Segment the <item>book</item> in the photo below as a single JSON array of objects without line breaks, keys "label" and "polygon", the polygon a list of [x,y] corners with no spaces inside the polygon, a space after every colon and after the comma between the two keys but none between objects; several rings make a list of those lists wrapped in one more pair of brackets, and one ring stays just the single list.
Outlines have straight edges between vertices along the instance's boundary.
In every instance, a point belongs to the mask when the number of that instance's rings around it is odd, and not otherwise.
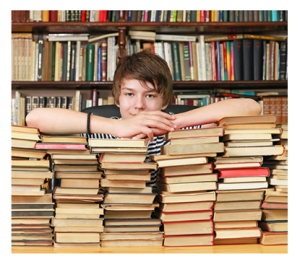
[{"label": "book", "polygon": [[103,204],[129,204],[153,204],[154,199],[156,195],[157,194],[147,193],[140,194],[138,193],[106,193],[106,194],[104,197]]},{"label": "book", "polygon": [[240,238],[244,238],[242,237],[249,238],[253,237],[256,238],[260,238],[261,236],[261,229],[259,228],[243,228],[239,229],[216,229],[215,232],[215,238],[217,239],[221,239]]},{"label": "book", "polygon": [[[214,211],[224,211],[241,210],[245,210],[245,209],[249,210],[260,209],[261,200],[256,200],[258,201],[236,201],[220,202],[216,202],[214,207]],[[224,226],[220,225],[219,224],[218,228],[225,228]],[[238,227],[253,227],[251,226],[236,226]],[[230,226],[229,224],[226,228],[230,228]],[[235,228],[234,224],[231,228]],[[257,227],[257,223],[256,221],[256,225]]]},{"label": "book", "polygon": [[246,189],[252,189],[267,188],[268,186],[268,182],[244,182],[242,183],[218,183],[218,190],[229,190]]},{"label": "book", "polygon": [[174,176],[200,174],[207,174],[212,173],[213,168],[212,167],[212,163],[209,163],[205,164],[187,165],[181,166],[165,167],[161,170],[161,174],[163,177]]},{"label": "book", "polygon": [[270,171],[269,168],[245,168],[241,169],[231,169],[219,170],[219,176],[220,178],[235,177],[243,177],[260,176],[267,177],[270,175]]},{"label": "book", "polygon": [[215,181],[215,183],[218,179],[218,175],[216,173],[213,173],[209,174],[201,174],[187,175],[172,177],[160,177],[158,178],[159,182],[162,182],[167,184],[178,183],[182,183],[201,182],[210,182]]},{"label": "book", "polygon": [[158,187],[158,190],[165,191],[172,193],[191,192],[196,191],[215,190],[217,189],[216,182],[202,182],[182,183],[168,184],[161,182],[160,183]]},{"label": "book", "polygon": [[116,162],[123,163],[127,163],[131,162],[142,163],[144,162],[146,158],[146,154],[144,153],[125,153],[127,154],[119,153],[102,153],[99,158],[99,162],[113,162],[118,163]]},{"label": "book", "polygon": [[214,222],[233,221],[247,221],[251,220],[260,221],[262,216],[262,211],[260,210],[238,210],[234,211],[214,211],[214,215],[213,218]]},{"label": "book", "polygon": [[127,139],[117,139],[113,140],[107,139],[92,139],[90,138],[88,142],[88,145],[91,147],[109,147],[124,148],[128,147],[135,148],[143,148],[148,145],[148,140],[146,139],[133,139],[135,140]]},{"label": "book", "polygon": [[196,157],[192,158],[175,159],[161,160],[155,162],[157,163],[159,168],[174,166],[190,165],[197,164],[203,164],[207,163],[207,158],[203,157]]},{"label": "book", "polygon": [[185,145],[168,145],[161,147],[162,154],[165,155],[169,155],[190,154],[200,154],[204,156],[208,156],[205,154],[210,153],[219,153],[224,151],[224,143],[220,142],[218,143],[205,143],[197,145],[191,145],[193,144]]},{"label": "book", "polygon": [[229,147],[224,147],[225,151],[223,157],[240,156],[249,156],[272,155],[282,155],[284,152],[284,147],[279,145],[275,146],[255,147],[248,148],[248,147],[231,148]]},{"label": "book", "polygon": [[258,39],[254,39],[253,42],[253,67],[254,65],[253,74],[253,80],[262,80],[262,69],[263,63],[262,65],[263,53],[263,45],[262,40]]},{"label": "book", "polygon": [[231,117],[225,117],[218,120],[217,125],[220,126],[231,124],[236,124],[255,123],[273,123],[276,121],[276,117],[273,115],[265,115],[261,116],[255,116]]},{"label": "book", "polygon": [[288,244],[288,232],[275,232],[263,231],[262,234],[261,239],[260,237],[259,243],[263,245],[283,245]]},{"label": "book", "polygon": [[179,138],[190,138],[199,137],[218,136],[222,136],[223,134],[223,129],[219,127],[215,127],[217,128],[206,128],[196,129],[182,130],[172,131],[167,133],[166,140],[174,139]]},{"label": "book", "polygon": [[177,212],[179,211],[173,212],[169,212],[159,211],[157,214],[157,215],[163,222],[168,221],[166,222],[182,221],[201,220],[208,220],[212,218],[213,212],[212,210],[205,210],[199,211],[201,210],[196,210],[194,211],[187,211]]},{"label": "book", "polygon": [[209,191],[207,192],[190,192],[174,194],[166,192],[162,192],[158,194],[156,200],[162,203],[174,203],[189,202],[208,201],[215,201],[216,193],[213,191]]},{"label": "book", "polygon": [[86,140],[87,139],[82,137],[76,136],[49,136],[41,135],[41,139],[43,143],[67,143],[72,144],[70,143],[79,144],[87,144]]},{"label": "book", "polygon": [[253,69],[254,71],[253,64],[253,40],[251,39],[243,39],[243,45],[242,43],[243,51],[243,80],[253,80]]}]

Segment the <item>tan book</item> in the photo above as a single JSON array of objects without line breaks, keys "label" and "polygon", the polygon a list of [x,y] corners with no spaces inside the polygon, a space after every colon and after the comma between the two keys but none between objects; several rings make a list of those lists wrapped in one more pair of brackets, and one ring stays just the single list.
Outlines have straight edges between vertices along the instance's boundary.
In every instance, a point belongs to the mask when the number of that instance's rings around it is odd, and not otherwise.
[{"label": "tan book", "polygon": [[217,125],[220,126],[232,124],[236,124],[255,123],[275,123],[276,121],[276,116],[274,115],[259,115],[255,116],[238,116],[224,117],[219,120],[218,119]]},{"label": "tan book", "polygon": [[147,186],[143,188],[138,188],[120,187],[107,187],[107,191],[110,193],[114,193],[118,194],[119,193],[126,194],[126,193],[143,194],[141,193],[147,194],[152,193],[152,188],[151,186]]},{"label": "tan book", "polygon": [[66,143],[87,144],[86,138],[82,137],[72,136],[48,136],[42,135],[42,142],[45,143]]},{"label": "tan book", "polygon": [[29,197],[13,196],[11,198],[11,203],[14,204],[20,204],[24,203],[29,204],[47,204],[52,203],[52,194],[48,193],[42,196],[38,197],[33,197],[27,196]]},{"label": "tan book", "polygon": [[238,163],[214,163],[214,168],[217,169],[223,169],[240,168],[248,168],[257,167],[261,167],[261,162],[242,162]]},{"label": "tan book", "polygon": [[169,247],[180,246],[200,246],[213,245],[214,241],[214,236],[213,234],[210,234],[206,235],[191,235],[165,236],[164,241],[164,246],[166,247],[171,246]]},{"label": "tan book", "polygon": [[99,159],[100,163],[110,162],[117,163],[129,163],[131,162],[142,163],[145,161],[147,154],[145,153],[105,153],[101,154]]},{"label": "tan book", "polygon": [[129,204],[152,204],[156,195],[156,194],[149,193],[143,194],[145,193],[121,193],[123,194],[117,193],[107,193],[104,199],[104,204],[114,204],[118,203]]},{"label": "tan book", "polygon": [[194,144],[211,143],[215,143],[219,142],[219,137],[212,136],[210,137],[200,137],[188,138],[170,139],[170,145],[181,145]]},{"label": "tan book", "polygon": [[181,176],[186,175],[205,174],[209,174],[213,172],[213,167],[212,163],[208,163],[206,164],[187,165],[181,166],[174,166],[162,168],[161,173],[161,175],[166,176],[164,177],[171,176]]},{"label": "tan book", "polygon": [[192,175],[188,175],[172,177],[163,177],[159,176],[158,180],[161,182],[170,184],[175,183],[182,183],[201,182],[210,182],[214,181],[217,182],[218,180],[218,174],[216,173],[212,173],[210,174],[206,174]]},{"label": "tan book", "polygon": [[215,238],[217,239],[221,239],[240,238],[249,238],[253,237],[256,238],[260,238],[261,234],[261,229],[259,228],[243,228],[239,229],[216,229],[215,232]]},{"label": "tan book", "polygon": [[163,243],[163,238],[159,239],[144,239],[146,240],[141,239],[131,240],[133,239],[115,240],[101,240],[101,247],[161,247]]},{"label": "tan book", "polygon": [[139,219],[150,218],[153,211],[153,209],[149,209],[151,210],[132,211],[129,210],[125,211],[114,211],[108,210],[110,211],[105,211],[104,219],[134,219],[138,218]]},{"label": "tan book", "polygon": [[240,140],[242,141],[234,141],[226,142],[224,143],[225,147],[257,147],[262,146],[260,147],[268,146],[272,146],[273,144],[273,142],[271,141],[244,141]]},{"label": "tan book", "polygon": [[254,141],[259,140],[271,140],[272,138],[272,134],[257,134],[253,133],[245,134],[241,133],[243,134],[230,134],[224,135],[221,140],[222,141],[241,141],[250,140]]},{"label": "tan book", "polygon": [[140,175],[122,174],[108,174],[104,177],[108,180],[121,181],[150,181],[151,179],[151,173],[144,175]]},{"label": "tan book", "polygon": [[267,178],[266,177],[258,176],[260,177],[252,176],[250,177],[234,177],[222,178],[222,181],[220,182],[227,183],[235,183],[252,182],[266,182]]},{"label": "tan book", "polygon": [[160,227],[161,223],[161,221],[160,219],[156,219],[153,218],[149,219],[107,219],[105,222],[105,227],[128,227],[133,226],[131,227],[144,226]]},{"label": "tan book", "polygon": [[253,209],[260,209],[261,201],[262,200],[259,200],[255,201],[239,201],[221,202],[217,202],[214,207],[214,210],[217,211],[234,210]]},{"label": "tan book", "polygon": [[224,129],[224,137],[225,135],[236,134],[280,134],[282,133],[282,129],[280,128],[266,128],[264,129]]},{"label": "tan book", "polygon": [[76,171],[72,172],[66,171],[59,171],[55,173],[55,176],[58,180],[59,178],[64,179],[101,179],[103,174],[101,171],[81,172]]},{"label": "tan book", "polygon": [[101,164],[101,168],[104,169],[124,170],[139,170],[143,169],[145,170],[156,169],[157,167],[157,163],[155,162],[134,163],[120,163],[106,162],[102,162]]},{"label": "tan book", "polygon": [[165,235],[179,235],[198,234],[212,234],[213,232],[213,224],[212,220],[199,220],[201,221],[196,221],[176,222],[163,222]]},{"label": "tan book", "polygon": [[288,230],[288,221],[280,222],[267,222],[261,221],[259,224],[259,225],[263,231],[264,230],[272,232],[287,232]]},{"label": "tan book", "polygon": [[209,201],[215,201],[216,199],[216,193],[213,191],[210,191],[206,192],[195,192],[177,193],[177,194],[165,192],[160,192],[157,196],[157,200],[162,203],[171,203],[190,202]]},{"label": "tan book", "polygon": [[101,240],[113,240],[130,239],[134,240],[139,239],[159,239],[163,238],[163,232],[142,232],[136,233],[138,232],[119,233],[115,232],[117,233],[105,233],[101,234]]},{"label": "tan book", "polygon": [[281,245],[288,244],[288,232],[273,232],[263,231],[262,234],[261,238],[259,239],[259,243],[263,245]]},{"label": "tan book", "polygon": [[214,224],[214,228],[217,229],[224,229],[241,228],[254,228],[258,227],[258,221],[254,221],[255,220],[251,221],[240,221],[216,222]]},{"label": "tan book", "polygon": [[188,212],[190,211],[180,212],[161,212],[156,215],[163,221],[183,221],[202,220],[208,220],[212,218],[213,212],[212,210],[207,210],[209,211],[196,211]]},{"label": "tan book", "polygon": [[252,157],[230,157],[232,158],[226,157],[227,158],[221,157],[215,157],[214,160],[215,160],[214,164],[218,164],[233,163],[246,163],[251,162],[249,163],[256,162],[262,163],[263,161],[263,157],[261,156],[254,156]]},{"label": "tan book", "polygon": [[68,179],[64,178],[60,180],[62,181],[61,182],[60,187],[75,188],[99,188],[100,181],[98,180],[100,179]]},{"label": "tan book", "polygon": [[59,232],[55,234],[55,242],[58,243],[99,243],[100,241],[100,237],[99,233],[59,233]]},{"label": "tan book", "polygon": [[173,203],[160,203],[159,206],[160,210],[164,212],[174,212],[193,211],[198,211],[209,210],[213,210],[214,206],[214,202],[212,201],[201,201],[199,202],[193,202]]},{"label": "tan book", "polygon": [[[52,159],[57,160],[72,160],[70,159],[78,160],[76,159],[83,160],[97,160],[96,155],[94,154],[69,154],[71,155],[65,154],[52,154]],[[88,152],[89,153],[90,153],[89,149]],[[48,154],[48,149],[47,152]]]},{"label": "tan book", "polygon": [[52,226],[59,227],[78,226],[82,227],[95,226],[103,226],[103,219],[74,219],[62,218],[58,218],[54,217],[52,220]]},{"label": "tan book", "polygon": [[104,232],[104,226],[65,226],[63,227],[54,227],[54,230],[53,228],[54,233],[60,232],[65,233],[74,233],[78,232],[79,233],[100,233]]},{"label": "tan book", "polygon": [[36,141],[32,140],[15,139],[12,139],[11,142],[11,147],[16,148],[22,148],[31,149],[35,149],[35,147]]},{"label": "tan book", "polygon": [[131,139],[113,139],[115,140],[107,139],[92,139],[90,138],[88,143],[90,147],[116,147],[118,148],[123,147],[127,147],[134,148],[139,147],[143,148],[148,145],[149,140],[147,139],[135,139],[137,140]]},{"label": "tan book", "polygon": [[114,153],[118,152],[119,153],[142,153],[147,154],[147,147],[140,147],[136,148],[126,147],[121,148],[117,147],[91,147],[91,153],[110,153],[108,152]]},{"label": "tan book", "polygon": [[22,149],[14,148],[11,151],[11,156],[14,157],[21,157],[28,158],[39,159],[43,159],[47,153],[48,152],[43,151],[33,150]]},{"label": "tan book", "polygon": [[259,155],[257,156],[266,155],[282,155],[284,152],[284,147],[279,145],[275,145],[277,146],[256,147],[242,147],[236,148],[224,147],[225,151],[223,157],[240,156],[250,156]]},{"label": "tan book", "polygon": [[56,214],[60,213],[61,214],[76,214],[80,215],[81,214],[85,215],[90,214],[103,215],[104,213],[104,209],[102,208],[83,208],[85,209],[79,208],[56,208],[55,210]]},{"label": "tan book", "polygon": [[146,186],[146,182],[141,180],[132,180],[134,181],[126,180],[125,181],[119,180],[114,180],[102,179],[101,182],[101,186],[104,187],[117,187],[134,188],[145,188]]},{"label": "tan book", "polygon": [[213,218],[214,222],[227,221],[247,221],[251,220],[260,221],[262,216],[262,212],[259,208],[259,210],[246,210],[226,211],[214,211],[214,215]]},{"label": "tan book", "polygon": [[80,172],[78,171],[87,172],[97,172],[98,170],[98,165],[69,165],[55,164],[54,166],[54,170],[57,172]]},{"label": "tan book", "polygon": [[39,186],[44,184],[45,180],[43,179],[33,179],[29,178],[31,179],[11,179],[11,185],[35,185]]},{"label": "tan book", "polygon": [[214,127],[216,128],[204,128],[196,129],[180,130],[172,131],[166,134],[166,140],[182,138],[202,137],[208,137],[212,136],[214,137],[219,136],[223,136],[223,128],[219,127]]},{"label": "tan book", "polygon": [[224,129],[260,129],[275,128],[276,126],[276,124],[274,123],[247,123],[243,124],[223,124]]},{"label": "tan book", "polygon": [[[143,225],[145,226],[139,225],[133,226],[127,225],[129,226],[105,226],[104,228],[104,232],[107,233],[111,233],[122,232],[123,234],[129,232],[156,232],[160,231],[160,225]],[[106,219],[105,221],[106,223],[111,220],[110,219]],[[136,219],[133,220],[143,220],[138,218]],[[124,221],[128,219],[120,219]]]},{"label": "tan book", "polygon": [[173,159],[168,160],[164,160],[156,161],[156,164],[157,162],[159,168],[174,166],[190,165],[201,164],[206,164],[207,162],[207,158],[205,157],[195,157],[193,158]]},{"label": "tan book", "polygon": [[288,210],[286,209],[263,209],[262,212],[262,220],[267,221],[284,220],[288,220]]},{"label": "tan book", "polygon": [[97,195],[99,193],[99,189],[97,188],[70,188],[56,187],[54,194],[58,195],[61,194],[67,194],[84,195]]},{"label": "tan book", "polygon": [[217,189],[216,182],[200,182],[184,183],[168,184],[160,182],[157,185],[158,190],[165,191],[173,193],[195,191],[214,190],[216,190]]},{"label": "tan book", "polygon": [[221,143],[207,143],[195,145],[190,144],[188,145],[169,145],[161,147],[162,154],[165,155],[174,155],[187,154],[187,153],[191,154],[195,154],[197,153],[202,155],[203,156],[208,156],[207,153],[213,153],[211,152],[220,153],[224,151],[224,143],[220,142]]},{"label": "tan book", "polygon": [[264,190],[241,190],[237,191],[217,191],[216,201],[218,202],[225,201],[242,201],[259,200],[263,200],[264,198]]}]

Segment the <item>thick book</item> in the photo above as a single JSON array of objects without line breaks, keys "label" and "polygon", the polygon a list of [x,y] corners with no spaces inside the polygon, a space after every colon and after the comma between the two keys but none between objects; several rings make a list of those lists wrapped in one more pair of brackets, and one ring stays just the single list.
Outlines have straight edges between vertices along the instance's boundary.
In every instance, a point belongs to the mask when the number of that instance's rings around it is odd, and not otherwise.
[{"label": "thick book", "polygon": [[144,162],[147,154],[145,153],[106,153],[102,153],[99,157],[99,162],[112,162],[129,163],[131,162],[142,163]]},{"label": "thick book", "polygon": [[204,128],[196,129],[182,130],[172,131],[166,134],[166,140],[184,138],[203,137],[208,137],[223,136],[223,128],[221,127],[217,127],[215,128]]},{"label": "thick book", "polygon": [[257,123],[272,123],[276,122],[276,116],[272,115],[259,115],[255,116],[246,116],[238,117],[240,116],[233,117],[235,116],[229,117],[224,117],[217,121],[218,126],[222,126],[230,124],[238,124]]},{"label": "thick book", "polygon": [[183,47],[184,64],[185,77],[185,81],[190,81],[191,79],[191,74],[190,65],[190,61],[189,63],[190,59],[189,48],[187,44],[184,44]]},{"label": "thick book", "polygon": [[214,236],[213,234],[201,235],[197,235],[191,234],[193,235],[177,235],[179,236],[173,235],[164,235],[164,247],[177,247],[196,246],[213,246],[214,244]]},{"label": "thick book", "polygon": [[171,145],[163,146],[162,149],[162,153],[168,155],[192,154],[200,154],[204,156],[209,156],[208,153],[220,153],[224,151],[224,145],[223,141],[218,143],[206,143],[195,145],[191,144],[187,145]]},{"label": "thick book", "polygon": [[275,232],[263,231],[262,234],[261,239],[260,237],[259,243],[263,245],[287,245],[288,243],[288,232]]},{"label": "thick book", "polygon": [[258,228],[249,228],[231,229],[215,229],[215,239],[221,239],[240,238],[260,238],[261,236],[261,229],[257,227]]},{"label": "thick book", "polygon": [[285,42],[280,42],[279,47],[280,45],[280,58],[279,75],[279,80],[286,80],[286,69],[287,63],[286,65],[287,51],[287,43]]},{"label": "thick book", "polygon": [[242,147],[236,148],[228,147],[224,147],[225,151],[223,157],[245,156],[249,156],[274,155],[282,155],[284,152],[284,147],[280,145],[276,145],[276,146],[255,147]]},{"label": "thick book", "polygon": [[213,172],[213,165],[212,163],[208,163],[206,164],[187,165],[181,166],[175,166],[165,167],[161,170],[161,174],[163,177],[176,176],[190,175],[201,174],[208,174]]},{"label": "thick book", "polygon": [[251,39],[243,39],[243,80],[253,80],[253,40]]},{"label": "thick book", "polygon": [[101,69],[102,77],[102,81],[107,81],[107,42],[102,42],[101,45],[101,54],[102,52],[101,59]]},{"label": "thick book", "polygon": [[261,39],[254,39],[253,42],[253,67],[254,65],[253,74],[254,80],[262,80],[263,59],[263,43]]},{"label": "thick book", "polygon": [[173,61],[173,65],[175,81],[180,81],[182,80],[181,73],[180,65],[179,48],[179,43],[177,42],[175,42],[171,44],[171,48]]}]

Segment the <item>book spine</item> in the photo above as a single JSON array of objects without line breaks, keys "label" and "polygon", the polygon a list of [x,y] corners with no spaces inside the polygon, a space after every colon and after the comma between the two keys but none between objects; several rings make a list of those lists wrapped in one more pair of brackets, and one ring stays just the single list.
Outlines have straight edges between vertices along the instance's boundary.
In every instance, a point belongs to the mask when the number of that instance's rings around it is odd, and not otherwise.
[{"label": "book spine", "polygon": [[280,58],[279,75],[279,80],[285,80],[286,78],[286,61],[287,47],[286,42],[280,42],[279,47],[280,45]]},{"label": "book spine", "polygon": [[101,66],[102,58],[102,52],[101,47],[98,48],[97,63],[97,81],[101,81],[102,79],[102,70]]},{"label": "book spine", "polygon": [[234,78],[234,61],[233,46],[233,42],[230,42],[230,63],[231,75],[231,79],[232,81],[236,80]]},{"label": "book spine", "polygon": [[220,80],[218,81],[222,80],[221,77],[221,64],[220,49],[220,41],[216,41],[216,50],[217,66],[217,80]]},{"label": "book spine", "polygon": [[281,110],[282,116],[282,123],[288,123],[288,97],[282,97],[282,106]]},{"label": "book spine", "polygon": [[102,44],[101,42],[101,50],[102,54],[101,59],[102,57],[101,64],[102,80],[103,81],[107,81],[107,42],[103,42]]},{"label": "book spine", "polygon": [[220,59],[221,75],[221,79],[222,81],[226,80],[224,78],[224,61],[223,50],[223,46],[221,42],[219,45],[220,55]]},{"label": "book spine", "polygon": [[44,44],[43,35],[41,34],[39,34],[38,39],[38,72],[37,79],[38,81],[42,81],[43,79],[42,73],[43,65],[43,55],[44,51],[43,53]]},{"label": "book spine", "polygon": [[[183,47],[183,45],[184,45],[181,41],[181,43],[178,43],[179,50],[180,66],[181,75],[181,79],[183,82],[186,78],[185,77],[184,62]],[[161,43],[154,43],[157,44],[155,49],[159,49],[159,53],[160,55],[161,47]]]},{"label": "book spine", "polygon": [[253,42],[253,66],[254,66],[253,70],[253,74],[254,80],[262,80],[262,76],[263,54],[262,40],[256,39],[254,39]]},{"label": "book spine", "polygon": [[224,79],[225,81],[230,79],[228,79],[227,64],[227,55],[226,42],[221,43],[223,44],[223,55],[224,71]]},{"label": "book spine", "polygon": [[191,79],[190,62],[189,54],[189,50],[188,45],[184,44],[183,47],[184,62],[185,74],[185,79],[186,81],[190,81]]},{"label": "book spine", "polygon": [[199,80],[198,77],[198,68],[197,55],[196,42],[194,41],[192,42],[192,46],[193,62],[194,76],[195,80]]},{"label": "book spine", "polygon": [[75,69],[76,63],[75,65],[76,61],[76,47],[73,43],[71,46],[71,59],[70,74],[70,81],[75,81]]},{"label": "book spine", "polygon": [[200,80],[206,80],[206,74],[205,53],[205,48],[204,35],[200,35],[199,39],[200,47],[200,58],[201,72],[202,70],[201,75],[202,79]]},{"label": "book spine", "polygon": [[86,70],[86,81],[93,81],[94,65],[94,45],[92,44],[88,44],[87,47]]},{"label": "book spine", "polygon": [[216,44],[213,40],[211,43],[211,52],[212,50],[211,54],[212,70],[212,80],[215,81],[217,80],[217,73],[216,60],[216,56],[215,52]]},{"label": "book spine", "polygon": [[270,41],[270,63],[269,76],[269,80],[274,80],[274,74],[275,58],[275,41],[271,40],[273,41]]},{"label": "book spine", "polygon": [[266,51],[266,42],[264,39],[262,43],[263,49],[263,56],[262,61],[263,59],[262,64],[263,64],[262,69],[262,80],[266,80],[266,60],[267,56]]},{"label": "book spine", "polygon": [[91,100],[92,98],[92,107],[97,106],[98,96],[97,89],[92,89]]},{"label": "book spine", "polygon": [[243,72],[244,80],[253,80],[253,40],[251,39],[243,39]]},{"label": "book spine", "polygon": [[269,76],[270,62],[270,45],[268,42],[266,45],[266,80],[269,80]]},{"label": "book spine", "polygon": [[71,41],[68,41],[67,44],[67,62],[66,77],[66,81],[70,81],[70,77],[71,61]]},{"label": "book spine", "polygon": [[80,65],[80,58],[81,52],[80,54],[81,47],[81,43],[80,41],[76,41],[76,45],[75,58],[76,58],[75,61],[75,81],[79,81]]},{"label": "book spine", "polygon": [[194,71],[193,59],[192,46],[192,42],[190,42],[192,41],[188,42],[189,52],[189,56],[190,62],[189,60],[190,66],[191,80],[195,80]]},{"label": "book spine", "polygon": [[242,40],[240,39],[237,39],[233,40],[233,48],[234,66],[234,79],[237,80],[243,80],[243,55]]},{"label": "book spine", "polygon": [[231,80],[231,74],[230,59],[230,42],[228,41],[226,41],[226,49],[227,59],[226,57],[227,61],[227,76],[228,80]]},{"label": "book spine", "polygon": [[277,123],[282,123],[282,97],[276,97],[275,100],[275,106],[276,104],[275,108],[276,122]]}]

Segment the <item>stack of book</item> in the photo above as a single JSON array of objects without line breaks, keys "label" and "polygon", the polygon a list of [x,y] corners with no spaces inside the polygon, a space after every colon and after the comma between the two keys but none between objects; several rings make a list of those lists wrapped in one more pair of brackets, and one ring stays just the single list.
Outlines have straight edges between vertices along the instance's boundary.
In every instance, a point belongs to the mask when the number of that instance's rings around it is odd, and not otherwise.
[{"label": "stack of book", "polygon": [[108,247],[135,246],[147,247],[154,246],[161,246],[163,241],[163,232],[160,231],[161,221],[162,220],[150,217],[159,203],[153,203],[156,195],[148,183],[151,179],[151,175],[150,170],[158,168],[155,162],[146,162],[147,150],[147,140],[105,139],[89,139],[89,145],[93,153],[97,152],[101,153],[99,160],[101,164],[101,168],[104,172],[104,177],[101,181],[101,186],[107,188],[102,205],[105,211],[104,216],[104,232],[101,236],[101,247]]},{"label": "stack of book", "polygon": [[217,128],[197,129],[173,131],[167,134],[166,139],[170,141],[170,145],[162,146],[162,155],[150,157],[159,164],[160,173],[157,185],[159,192],[158,202],[160,202],[160,206],[156,213],[162,220],[165,234],[164,246],[189,246],[212,245],[214,240],[213,231],[212,211],[215,199],[215,194],[217,178],[217,174],[213,172],[213,168],[212,163],[209,163],[207,157],[216,156],[216,153],[221,153],[224,149],[224,144],[219,142],[219,137],[223,135],[223,128]]},{"label": "stack of book", "polygon": [[217,157],[214,162],[215,170],[218,170],[219,176],[217,195],[214,211],[215,244],[229,244],[252,243],[257,243],[257,239],[261,236],[261,231],[258,227],[258,223],[261,219],[262,213],[260,206],[264,196],[264,191],[268,186],[267,178],[269,175],[269,169],[261,167],[263,156],[254,156],[252,157],[239,157],[229,158]]},{"label": "stack of book", "polygon": [[52,164],[55,182],[54,186],[53,197],[55,201],[55,216],[52,220],[52,225],[54,228],[54,247],[100,247],[100,233],[103,232],[103,219],[99,217],[103,214],[103,208],[100,208],[100,203],[103,199],[103,195],[100,189],[100,181],[102,173],[98,169],[98,162],[95,154],[90,154],[90,152],[86,147],[87,143],[86,138],[71,136],[46,136],[42,135],[42,143],[37,144],[37,147],[47,149],[47,153],[51,155]]},{"label": "stack of book", "polygon": [[11,152],[11,182],[12,188],[11,192],[12,198],[12,245],[19,246],[52,246],[53,242],[53,231],[50,225],[50,220],[54,214],[54,205],[52,202],[52,194],[47,192],[49,188],[49,183],[48,179],[52,179],[52,174],[50,171],[50,163],[45,151],[39,151],[34,149],[35,144],[40,140],[40,134],[38,129],[19,126],[11,126],[12,151]]},{"label": "stack of book", "polygon": [[257,238],[261,237],[261,231],[258,227],[258,223],[261,219],[262,213],[260,206],[264,194],[264,190],[268,190],[268,183],[267,179],[270,174],[269,168],[262,166],[263,156],[269,156],[283,153],[283,146],[274,144],[275,139],[271,136],[275,134],[281,134],[281,128],[275,128],[275,116],[270,115],[268,116],[225,117],[218,121],[218,125],[225,128],[223,139],[225,146],[225,152],[223,156],[215,159],[215,169],[219,170],[219,178],[216,202],[214,216],[216,238],[215,239],[215,244],[242,243],[257,243]]},{"label": "stack of book", "polygon": [[270,169],[271,173],[269,184],[275,189],[273,190],[268,190],[265,194],[264,201],[261,206],[263,213],[262,220],[259,224],[263,231],[260,243],[264,245],[268,245],[287,244],[288,236],[288,132],[288,128],[287,124],[277,124],[277,127],[281,127],[283,130],[282,134],[279,136],[280,140],[279,144],[283,145],[285,149],[284,154],[270,157],[264,160],[264,166],[266,166]]}]

